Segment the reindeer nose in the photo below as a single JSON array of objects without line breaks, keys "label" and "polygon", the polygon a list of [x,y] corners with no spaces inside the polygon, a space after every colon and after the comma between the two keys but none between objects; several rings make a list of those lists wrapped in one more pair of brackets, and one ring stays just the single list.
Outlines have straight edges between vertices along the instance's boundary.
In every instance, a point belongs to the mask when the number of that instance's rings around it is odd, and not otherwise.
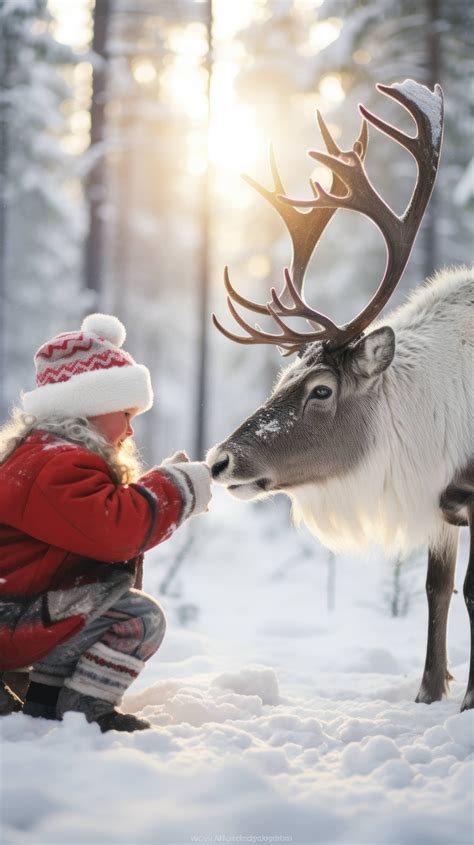
[{"label": "reindeer nose", "polygon": [[218,461],[213,464],[211,469],[212,477],[216,478],[228,467],[229,463],[229,455],[226,455],[224,458]]}]

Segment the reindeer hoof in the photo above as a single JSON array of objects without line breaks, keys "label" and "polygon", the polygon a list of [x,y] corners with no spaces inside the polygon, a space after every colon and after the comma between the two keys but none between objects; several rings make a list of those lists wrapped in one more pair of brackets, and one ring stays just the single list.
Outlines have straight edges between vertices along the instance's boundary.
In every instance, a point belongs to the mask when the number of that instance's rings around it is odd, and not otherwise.
[{"label": "reindeer hoof", "polygon": [[474,688],[468,689],[466,693],[460,708],[461,712],[466,711],[464,710],[474,709]]},{"label": "reindeer hoof", "polygon": [[448,695],[449,691],[449,682],[452,678],[448,672],[445,677],[438,680],[432,679],[423,679],[418,693],[415,700],[416,703],[421,703],[430,704],[437,701],[440,701]]},{"label": "reindeer hoof", "polygon": [[442,700],[443,696],[442,694],[434,694],[427,690],[422,687],[415,698],[415,703],[419,703],[430,704]]}]

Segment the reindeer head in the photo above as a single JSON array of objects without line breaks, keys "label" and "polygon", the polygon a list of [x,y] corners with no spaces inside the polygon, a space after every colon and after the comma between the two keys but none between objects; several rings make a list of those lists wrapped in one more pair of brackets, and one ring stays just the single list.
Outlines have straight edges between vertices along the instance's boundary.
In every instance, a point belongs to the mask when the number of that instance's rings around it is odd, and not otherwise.
[{"label": "reindeer head", "polygon": [[221,444],[211,451],[208,457],[214,479],[226,485],[231,493],[239,498],[249,499],[291,489],[302,484],[323,482],[330,478],[339,477],[354,468],[366,452],[374,435],[373,427],[377,392],[374,387],[378,377],[391,363],[395,348],[395,337],[392,328],[383,327],[339,350],[333,350],[325,343],[317,341],[308,345],[298,360],[284,371],[269,399]]},{"label": "reindeer head", "polygon": [[[378,439],[376,408],[382,386],[381,377],[394,358],[395,334],[388,325],[363,334],[390,298],[404,271],[435,181],[442,137],[443,96],[439,85],[434,92],[410,80],[391,86],[376,86],[383,93],[399,102],[414,118],[418,132],[410,137],[359,106],[361,113],[369,122],[410,151],[418,164],[418,178],[407,211],[400,218],[384,202],[370,182],[363,165],[368,138],[366,121],[352,150],[345,153],[338,148],[319,114],[318,120],[329,153],[311,152],[311,156],[332,169],[334,179],[329,194],[317,183],[312,185],[314,199],[296,200],[287,198],[272,154],[271,163],[275,189],[270,191],[247,179],[273,205],[287,225],[293,244],[292,270],[285,269],[285,285],[280,296],[271,288],[271,302],[264,306],[241,297],[231,285],[226,267],[224,276],[230,312],[248,336],[236,335],[224,328],[213,314],[214,325],[232,341],[247,344],[264,343],[276,345],[287,355],[298,351],[298,360],[284,371],[269,400],[208,455],[214,478],[240,498],[248,499],[310,483],[322,483],[350,472]],[[303,295],[305,269],[324,229],[338,207],[358,211],[373,220],[382,232],[387,248],[387,263],[383,279],[368,305],[350,322],[342,327],[309,306]],[[258,313],[269,314],[281,331],[273,334],[252,326],[241,317],[232,302]],[[312,330],[308,332],[296,331],[283,318],[295,316],[306,318]],[[310,208],[311,212],[301,213],[295,206]]]}]

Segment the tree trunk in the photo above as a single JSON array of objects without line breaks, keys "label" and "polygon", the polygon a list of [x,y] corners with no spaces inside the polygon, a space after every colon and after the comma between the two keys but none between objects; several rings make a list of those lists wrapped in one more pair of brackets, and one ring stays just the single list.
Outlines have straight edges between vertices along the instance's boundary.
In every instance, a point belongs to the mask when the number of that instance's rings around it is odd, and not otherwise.
[{"label": "tree trunk", "polygon": [[7,281],[7,227],[8,205],[8,171],[9,149],[9,114],[10,106],[6,96],[9,88],[12,60],[12,48],[6,18],[0,20],[0,89],[2,96],[0,103],[0,420],[4,420],[8,411],[8,399],[5,385],[7,345],[6,335]]},{"label": "tree trunk", "polygon": [[[427,72],[426,84],[432,91],[436,83],[440,83],[442,70],[441,63],[441,40],[439,28],[440,20],[439,0],[427,0],[427,23],[426,38]],[[432,275],[437,268],[439,262],[437,190],[435,188],[431,197],[425,220],[424,231],[424,273],[425,277]]]},{"label": "tree trunk", "polygon": [[[199,334],[198,367],[195,423],[196,429],[194,455],[194,459],[202,459],[205,447],[205,427],[206,393],[208,374],[208,348],[209,306],[210,241],[210,164],[208,156],[207,164],[203,178],[201,209],[201,251],[199,267]],[[207,0],[206,15],[206,22],[208,42],[208,49],[204,65],[208,75],[207,92],[208,111],[207,124],[207,137],[209,133],[211,112],[211,83],[213,60],[213,11],[212,0]]]},{"label": "tree trunk", "polygon": [[104,151],[99,148],[104,140],[106,77],[106,46],[110,15],[110,0],[96,0],[93,17],[93,36],[92,49],[101,62],[93,71],[93,80],[91,110],[91,153],[98,156],[91,168],[86,181],[86,194],[89,210],[89,227],[85,250],[85,286],[95,294],[95,306],[99,308],[102,285],[101,279],[104,247],[104,227],[102,212],[105,190],[105,168]]}]

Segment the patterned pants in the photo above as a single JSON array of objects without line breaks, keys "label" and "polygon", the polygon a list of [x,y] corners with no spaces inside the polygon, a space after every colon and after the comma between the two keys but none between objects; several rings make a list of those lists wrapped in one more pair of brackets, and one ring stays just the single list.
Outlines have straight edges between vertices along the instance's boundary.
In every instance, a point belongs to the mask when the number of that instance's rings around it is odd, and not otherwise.
[{"label": "patterned pants", "polygon": [[141,591],[130,589],[102,614],[97,616],[78,634],[54,649],[34,666],[30,676],[30,680],[53,686],[66,686],[80,693],[117,704],[128,687],[137,676],[149,658],[157,651],[164,637],[166,622],[162,609],[154,599]]}]

